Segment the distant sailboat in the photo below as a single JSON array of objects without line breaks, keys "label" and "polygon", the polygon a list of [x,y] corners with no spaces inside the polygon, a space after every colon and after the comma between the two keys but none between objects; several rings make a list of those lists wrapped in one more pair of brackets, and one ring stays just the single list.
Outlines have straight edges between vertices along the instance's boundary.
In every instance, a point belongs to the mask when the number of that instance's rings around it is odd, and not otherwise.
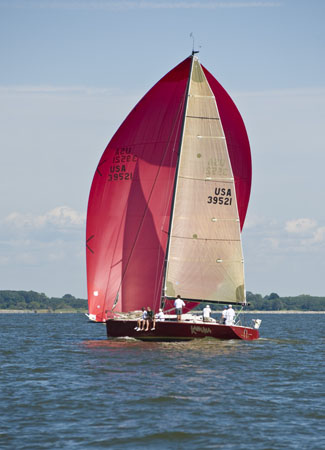
[{"label": "distant sailboat", "polygon": [[89,317],[93,320],[106,323],[108,337],[128,336],[150,340],[189,339],[208,336],[225,339],[257,339],[260,335],[255,327],[230,326],[204,322],[186,314],[181,322],[176,322],[174,315],[167,315],[167,321],[157,322],[155,331],[135,332],[136,319],[120,313],[129,313],[148,306],[156,313],[160,307],[169,313],[178,294],[186,303],[185,314],[200,302],[245,305],[244,270],[240,231],[243,226],[249,201],[251,182],[251,162],[249,142],[243,121],[235,105],[224,89],[200,63],[194,53],[169,72],[149,91],[130,113],[115,134],[101,157],[95,173],[89,198],[87,218],[87,270]]}]

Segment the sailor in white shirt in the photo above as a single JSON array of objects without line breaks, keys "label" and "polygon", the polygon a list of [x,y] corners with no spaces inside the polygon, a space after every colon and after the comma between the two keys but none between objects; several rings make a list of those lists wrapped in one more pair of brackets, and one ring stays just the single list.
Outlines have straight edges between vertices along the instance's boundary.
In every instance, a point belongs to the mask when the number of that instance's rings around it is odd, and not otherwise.
[{"label": "sailor in white shirt", "polygon": [[175,310],[176,308],[177,321],[180,321],[181,319],[182,309],[185,305],[184,301],[181,299],[180,295],[178,295],[174,302]]},{"label": "sailor in white shirt", "polygon": [[137,331],[142,331],[144,330],[144,326],[148,316],[147,311],[143,306],[142,308],[142,314],[141,318],[139,318],[137,322],[137,326],[134,329]]},{"label": "sailor in white shirt", "polygon": [[159,321],[165,321],[165,316],[163,310],[160,308],[158,313],[155,316],[158,322]]},{"label": "sailor in white shirt", "polygon": [[210,317],[211,311],[210,306],[208,305],[207,304],[203,310],[203,320],[204,322],[208,322],[212,319]]},{"label": "sailor in white shirt", "polygon": [[231,305],[229,305],[227,310],[226,313],[226,320],[225,324],[228,325],[232,325],[234,324],[235,312]]}]

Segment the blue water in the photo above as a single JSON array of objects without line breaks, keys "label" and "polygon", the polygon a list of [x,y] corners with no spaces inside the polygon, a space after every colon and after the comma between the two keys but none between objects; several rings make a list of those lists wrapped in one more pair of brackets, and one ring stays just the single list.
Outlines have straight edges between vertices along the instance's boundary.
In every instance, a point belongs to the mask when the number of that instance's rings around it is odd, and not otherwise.
[{"label": "blue water", "polygon": [[277,315],[259,314],[255,316],[263,319],[260,340],[251,342],[235,341],[200,340],[181,343],[150,343],[131,340],[107,341],[104,324],[90,324],[82,314],[2,314],[0,318],[1,349],[0,444],[1,449],[233,449],[325,449],[324,425],[325,421],[324,366],[324,315]]}]

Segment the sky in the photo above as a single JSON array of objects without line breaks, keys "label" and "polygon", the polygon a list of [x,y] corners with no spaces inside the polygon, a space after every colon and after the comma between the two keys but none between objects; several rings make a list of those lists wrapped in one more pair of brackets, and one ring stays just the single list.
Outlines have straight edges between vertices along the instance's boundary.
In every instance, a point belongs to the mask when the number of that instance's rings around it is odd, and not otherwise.
[{"label": "sky", "polygon": [[306,294],[324,296],[325,244],[324,134],[325,128],[325,2],[321,0],[238,1],[190,0],[177,1],[43,0],[0,0],[0,148],[1,154],[0,177],[1,200],[0,217],[0,290],[32,290],[59,297],[67,293],[86,299],[85,222],[89,190],[98,161],[111,137],[132,108],[159,79],[191,53],[193,32],[200,61],[223,86],[234,100],[245,122],[251,146],[253,169],[252,194],[242,238],[245,262],[246,290],[265,295],[275,292],[282,296]]}]

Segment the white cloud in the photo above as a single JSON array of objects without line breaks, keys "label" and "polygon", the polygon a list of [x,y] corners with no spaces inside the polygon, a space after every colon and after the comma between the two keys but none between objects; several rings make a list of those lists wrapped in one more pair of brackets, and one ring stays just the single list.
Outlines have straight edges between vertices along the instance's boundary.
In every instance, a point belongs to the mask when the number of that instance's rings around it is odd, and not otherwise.
[{"label": "white cloud", "polygon": [[42,214],[38,214],[13,212],[0,221],[0,229],[2,238],[0,242],[0,250],[1,254],[0,265],[7,268],[16,266],[27,267],[39,267],[43,265],[60,264],[58,263],[68,264],[68,261],[80,261],[84,262],[85,252],[82,251],[85,247],[84,229],[85,225],[85,214],[75,210],[67,206],[59,206]]},{"label": "white cloud", "polygon": [[249,222],[249,227],[244,227],[243,238],[244,254],[245,258],[250,259],[254,258],[260,262],[274,258],[283,258],[292,257],[299,254],[310,255],[320,254],[324,252],[325,235],[325,226],[317,226],[317,221],[309,218],[303,218],[292,220],[285,222],[273,220],[269,220],[256,217],[253,221]]},{"label": "white cloud", "polygon": [[244,228],[245,230],[251,228],[257,227],[263,225],[265,221],[265,218],[262,217],[257,215],[252,214],[248,214],[245,220]]},{"label": "white cloud", "polygon": [[105,10],[112,11],[145,10],[178,9],[198,9],[211,10],[221,8],[270,8],[282,6],[282,2],[262,1],[235,1],[231,2],[223,1],[205,1],[201,2],[195,1],[140,1],[120,1],[98,0],[87,0],[45,1],[31,1],[27,2],[22,0],[13,0],[0,3],[0,7],[13,8],[36,9],[34,8],[45,9],[83,10]]},{"label": "white cloud", "polygon": [[[246,288],[254,292],[277,292],[282,295],[298,295],[305,292],[312,295],[322,295],[323,286],[319,279],[319,269],[323,261],[325,246],[325,225],[319,226],[312,218],[303,220],[277,221],[268,220],[244,231],[243,236],[243,246],[245,262]],[[290,230],[299,230],[297,231],[287,232],[288,222]]]},{"label": "white cloud", "polygon": [[14,212],[8,215],[3,222],[8,225],[13,226],[20,229],[37,228],[37,229],[49,226],[53,226],[59,229],[64,229],[74,227],[82,227],[85,222],[85,214],[78,212],[67,206],[59,206],[49,211],[42,215],[22,214],[23,213]]},{"label": "white cloud", "polygon": [[285,230],[289,233],[304,233],[316,227],[317,223],[315,220],[307,218],[302,218],[294,220],[288,221],[287,221],[285,225]]},{"label": "white cloud", "polygon": [[314,241],[316,242],[320,242],[325,240],[325,227],[321,227],[317,229],[314,234]]},{"label": "white cloud", "polygon": [[302,241],[304,245],[321,244],[319,243],[325,242],[325,227],[320,227],[316,229],[313,234],[309,239],[305,239]]},{"label": "white cloud", "polygon": [[45,216],[48,222],[55,225],[59,227],[63,227],[72,225],[73,226],[83,226],[85,222],[85,214],[74,210],[66,206],[62,206],[54,209],[47,213]]}]

